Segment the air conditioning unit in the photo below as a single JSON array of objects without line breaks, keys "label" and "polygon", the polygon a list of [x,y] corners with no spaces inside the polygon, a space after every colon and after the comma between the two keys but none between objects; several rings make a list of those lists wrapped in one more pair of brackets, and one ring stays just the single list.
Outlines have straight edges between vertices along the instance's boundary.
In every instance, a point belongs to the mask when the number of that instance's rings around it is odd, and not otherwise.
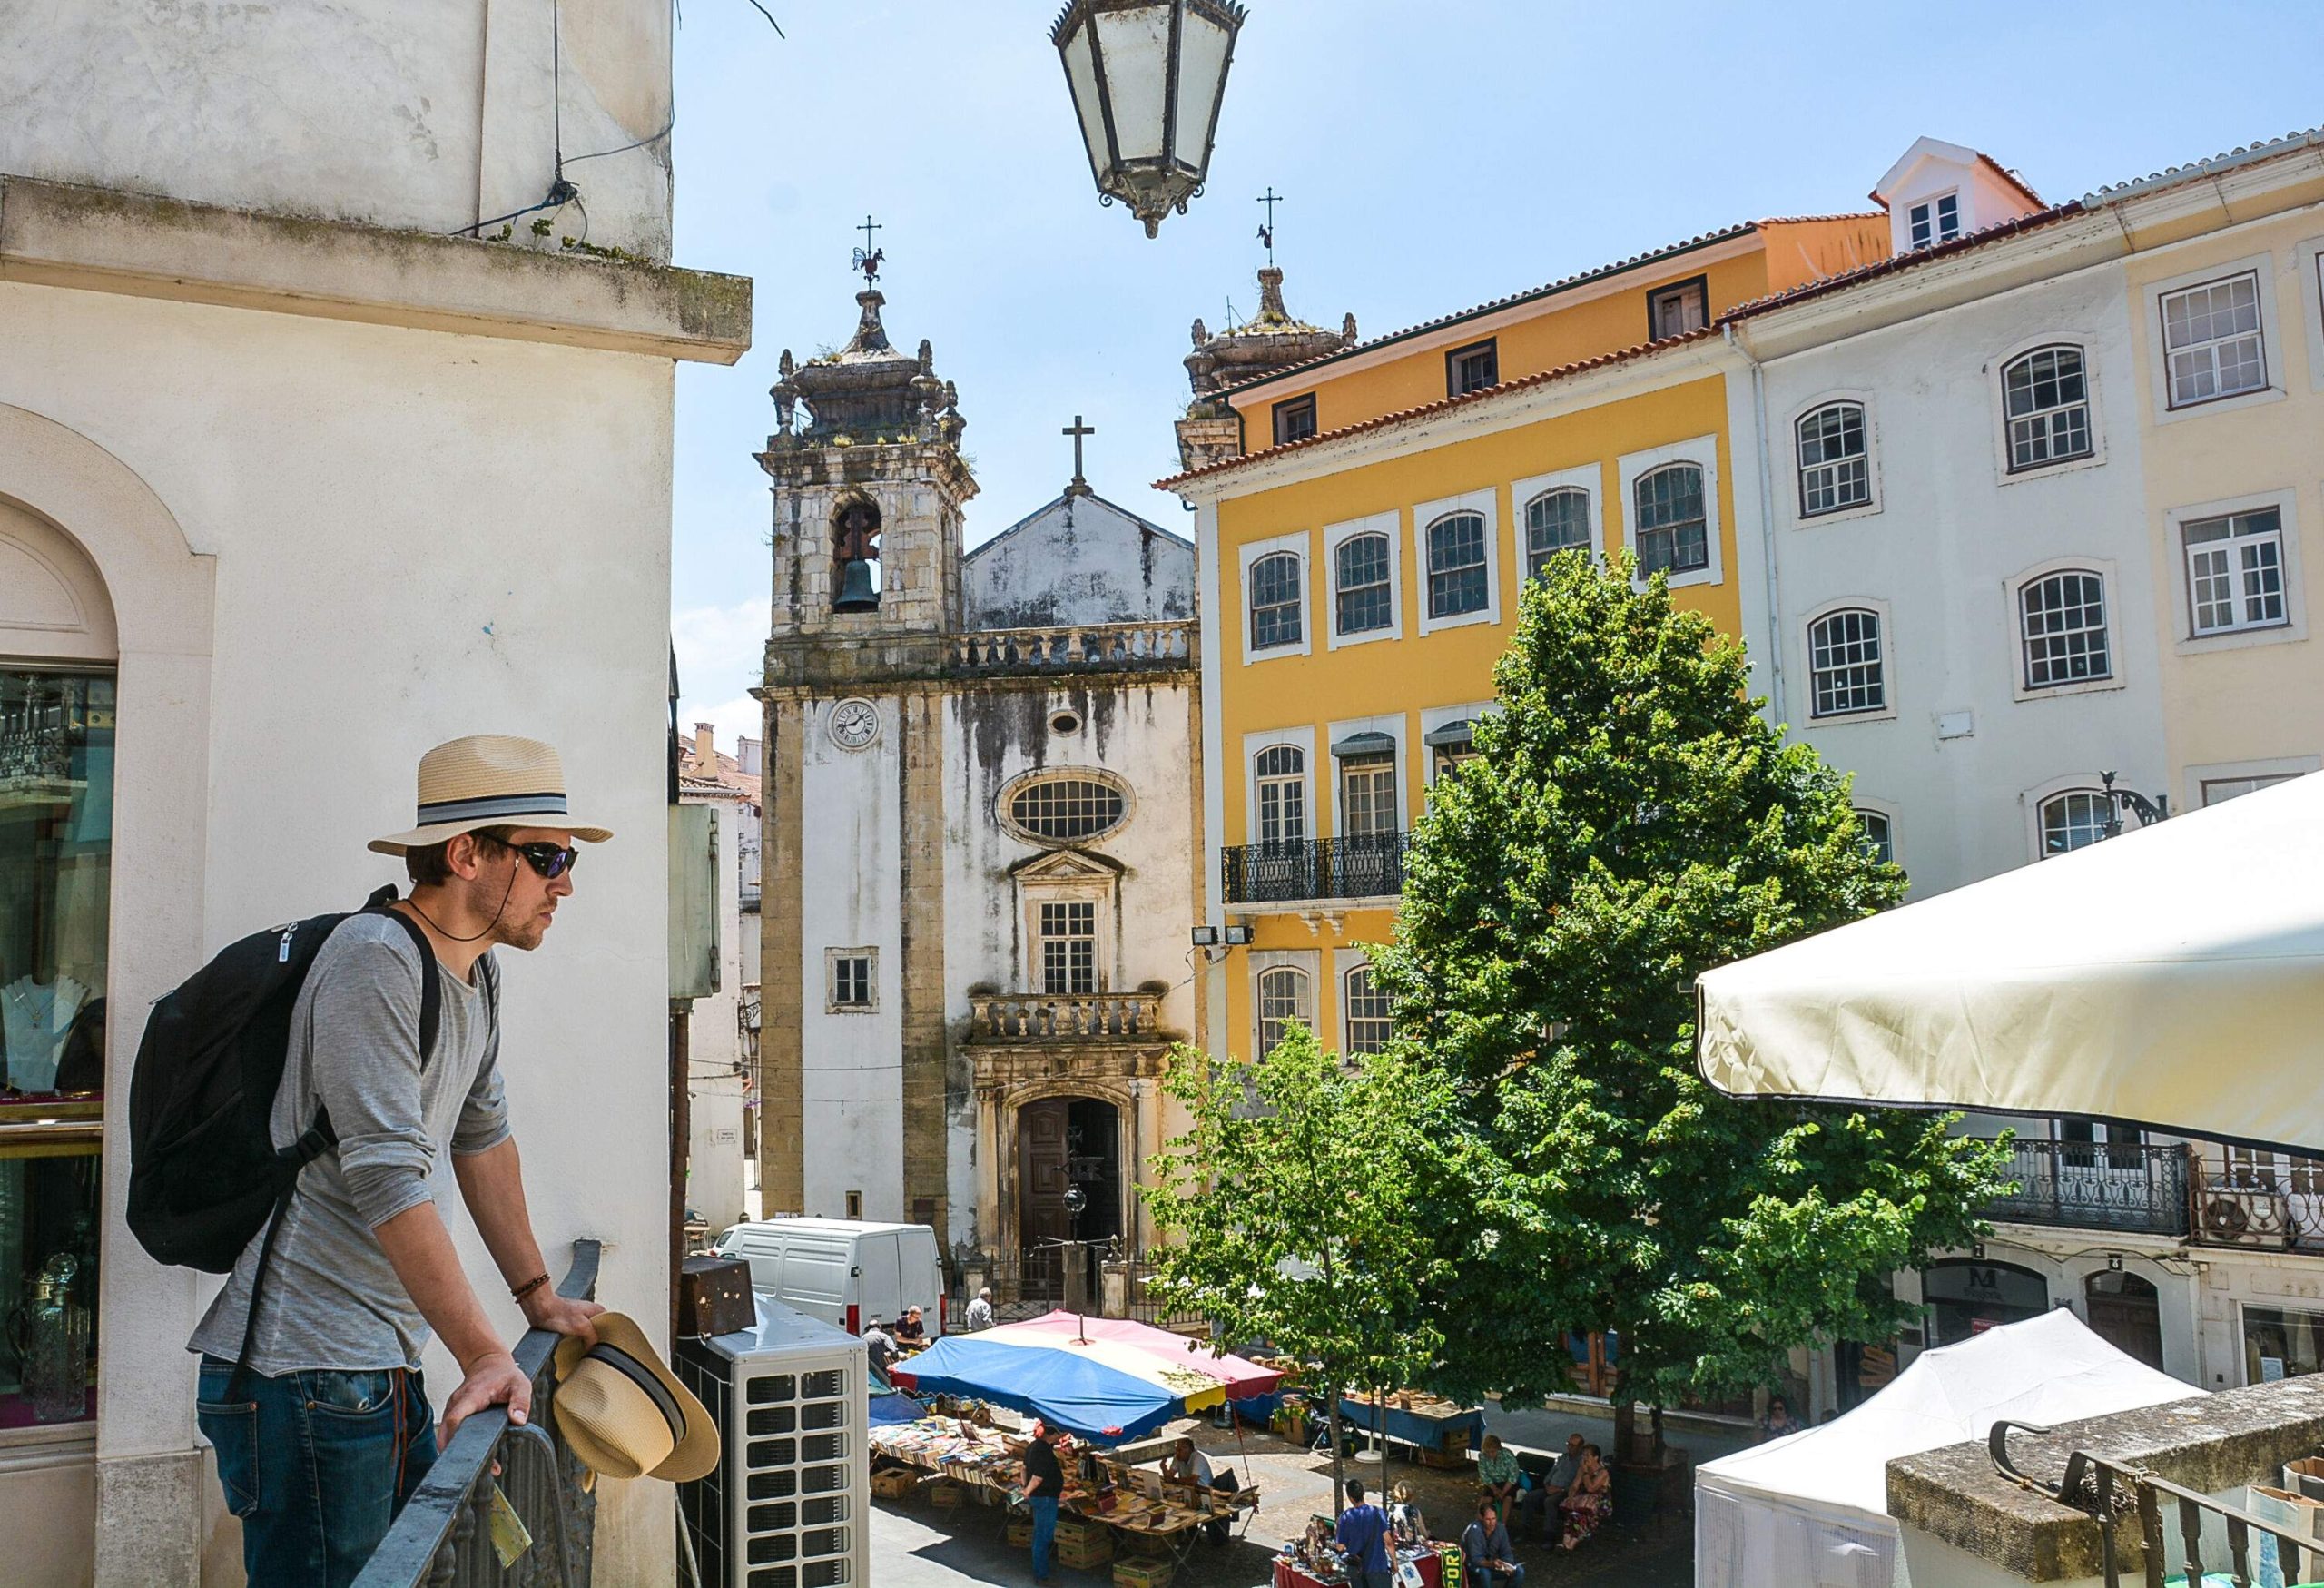
[{"label": "air conditioning unit", "polygon": [[2242,1188],[2215,1185],[2203,1189],[2199,1196],[2201,1234],[2205,1239],[2226,1244],[2280,1249],[2289,1246],[2289,1206],[2280,1190],[2257,1187]]},{"label": "air conditioning unit", "polygon": [[711,1475],[679,1485],[681,1522],[692,1543],[703,1588],[857,1588],[868,1583],[868,1356],[863,1341],[755,1292],[756,1327],[722,1336],[681,1340],[673,1354],[673,1369],[710,1411],[721,1433],[722,1461]]}]

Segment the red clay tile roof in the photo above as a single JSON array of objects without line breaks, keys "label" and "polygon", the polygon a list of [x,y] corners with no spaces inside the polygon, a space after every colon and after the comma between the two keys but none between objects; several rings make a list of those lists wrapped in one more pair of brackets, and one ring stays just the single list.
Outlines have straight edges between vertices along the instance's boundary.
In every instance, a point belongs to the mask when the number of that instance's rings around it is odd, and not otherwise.
[{"label": "red clay tile roof", "polygon": [[[1222,390],[1220,395],[1231,399],[1236,392],[1281,380],[1286,376],[1553,294],[1641,266],[1659,262],[1708,246],[1747,234],[1761,222],[1745,221],[1631,256],[1366,340],[1334,352],[1285,366]],[[1828,217],[1803,217],[1795,219],[1825,219]]]},{"label": "red clay tile roof", "polygon": [[1970,232],[1950,241],[1905,252],[1734,306],[1718,316],[1717,323],[1721,325],[1870,280],[1948,257],[2028,231],[2050,224],[2083,212],[2084,205],[2077,199]]},{"label": "red clay tile roof", "polygon": [[1595,370],[1618,364],[1718,334],[1716,326],[1707,326],[1679,336],[1640,344],[1506,380],[1497,385],[1374,417],[1349,425],[1254,452],[1226,459],[1154,482],[1155,488],[1168,489],[1186,482],[1349,436],[1451,409]]}]

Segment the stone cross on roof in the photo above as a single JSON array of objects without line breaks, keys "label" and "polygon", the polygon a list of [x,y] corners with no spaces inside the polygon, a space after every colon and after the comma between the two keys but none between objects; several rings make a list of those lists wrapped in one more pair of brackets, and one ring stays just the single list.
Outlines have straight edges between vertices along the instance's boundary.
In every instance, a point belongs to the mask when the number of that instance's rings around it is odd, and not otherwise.
[{"label": "stone cross on roof", "polygon": [[1079,494],[1090,494],[1090,489],[1084,477],[1083,458],[1083,438],[1095,434],[1095,428],[1085,425],[1081,415],[1076,414],[1073,424],[1061,429],[1060,433],[1072,438],[1075,456],[1073,478],[1068,490]]}]

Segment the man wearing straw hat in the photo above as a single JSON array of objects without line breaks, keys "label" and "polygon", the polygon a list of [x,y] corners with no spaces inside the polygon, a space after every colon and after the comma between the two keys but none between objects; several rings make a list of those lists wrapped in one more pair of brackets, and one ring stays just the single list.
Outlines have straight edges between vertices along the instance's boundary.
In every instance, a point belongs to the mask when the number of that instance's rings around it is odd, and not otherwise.
[{"label": "man wearing straw hat", "polygon": [[[251,1588],[347,1584],[360,1569],[452,1432],[468,1415],[497,1404],[524,1422],[532,1389],[464,1273],[438,1202],[445,1159],[502,1278],[529,1323],[595,1346],[597,1306],[556,1296],[531,1228],[498,1066],[499,974],[493,948],[537,949],[573,886],[577,842],[604,843],[612,833],[571,814],[556,749],[537,740],[480,735],[438,745],[420,760],[416,825],[369,846],[404,860],[411,896],[391,907],[419,929],[435,962],[426,964],[409,928],[380,912],[350,916],[319,951],[292,1013],[290,1045],[271,1120],[277,1147],[289,1145],[326,1109],[338,1143],[306,1166],[273,1233],[257,1307],[251,1303],[266,1234],[254,1238],[189,1344],[202,1355],[197,1421],[214,1447],[228,1507],[241,1518]],[[419,1366],[432,1330],[463,1371],[435,1431]],[[420,1054],[423,977],[434,975],[441,1005],[432,1049]]]}]

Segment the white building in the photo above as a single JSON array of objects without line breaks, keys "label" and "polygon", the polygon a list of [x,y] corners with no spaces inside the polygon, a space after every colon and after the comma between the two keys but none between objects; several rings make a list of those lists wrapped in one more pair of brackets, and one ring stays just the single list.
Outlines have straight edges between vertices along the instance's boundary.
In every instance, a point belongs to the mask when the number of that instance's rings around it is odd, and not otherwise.
[{"label": "white building", "polygon": [[962,554],[962,508],[976,488],[958,449],[963,421],[924,341],[915,360],[888,346],[876,291],[865,291],[857,337],[840,353],[793,370],[776,389],[781,427],[760,460],[774,481],[774,602],[767,668],[763,1001],[766,1210],[930,1223],[963,1262],[998,1260],[1005,1281],[1016,1252],[1065,1238],[1143,1245],[1146,1226],[1130,1188],[1167,1126],[1157,1086],[1171,1033],[1191,1026],[1187,939],[1196,889],[1195,640],[1191,545],[1096,497],[1078,476],[1062,496],[970,554]]},{"label": "white building", "polygon": [[[600,1295],[658,1332],[666,1315],[666,638],[674,360],[734,361],[748,344],[749,282],[670,268],[669,9],[658,0],[564,0],[555,64],[548,9],[494,8],[492,28],[443,25],[397,0],[351,0],[325,8],[65,6],[0,25],[0,985],[75,986],[87,1076],[34,1056],[34,1085],[94,1078],[101,1092],[0,1103],[0,1305],[14,1306],[52,1255],[83,1258],[71,1301],[91,1313],[98,1373],[84,1415],[44,1421],[25,1404],[15,1353],[0,1348],[0,1499],[11,1583],[147,1585],[240,1581],[240,1546],[196,1432],[191,1333],[217,1281],[152,1264],[123,1228],[125,1103],[145,1009],[216,949],[271,922],[352,905],[399,872],[363,843],[410,824],[416,760],[435,742],[487,729],[556,742],[577,801],[613,828],[541,952],[507,956],[504,1067],[541,1244],[560,1275],[575,1237],[607,1241]],[[598,1491],[598,1580],[666,1583],[673,1572],[667,1496],[612,1484]],[[560,128],[565,157],[640,145],[566,169],[589,209],[588,239],[654,264],[564,250],[578,210],[554,206]],[[470,1273],[512,1342],[523,1326],[457,1211]],[[477,241],[477,223],[541,203],[550,236]],[[439,1399],[458,1378],[438,1352],[428,1367]],[[98,994],[115,1013],[110,1031],[85,1017]]]},{"label": "white building", "polygon": [[[1829,763],[1855,774],[1854,801],[1920,898],[2080,846],[2141,818],[2108,797],[2105,782],[2152,799],[2180,785],[2169,751],[2171,617],[2182,567],[2157,535],[2148,447],[2154,403],[2143,359],[2152,310],[2136,282],[2257,210],[2214,208],[2202,166],[2111,198],[2046,207],[1984,155],[1924,138],[1879,184],[1896,229],[1894,259],[1738,311],[1724,328],[1739,364],[1731,389],[1759,435],[1756,556],[1765,580],[1747,590],[1747,625],[1774,715]],[[2288,1248],[2287,1233],[2314,1242],[2320,1170],[2102,1123],[1970,1117],[1971,1134],[2016,1130],[2018,1194],[1995,1206],[1994,1238],[1899,1278],[1900,1295],[1930,1304],[1926,1344],[1946,1344],[1977,1327],[2067,1305],[2125,1350],[2204,1388],[2231,1387],[2274,1371],[2311,1370],[2299,1298],[2324,1296],[2324,1257]],[[1852,1401],[1860,1387],[1847,1349],[1812,1370],[1813,1411]],[[2299,1340],[2269,1347],[2272,1317]],[[2312,182],[2306,167],[2284,161],[2285,181]],[[2264,717],[2263,698],[2233,705]]]},{"label": "white building", "polygon": [[685,1206],[715,1233],[749,1216],[751,1119],[756,1109],[755,1080],[758,954],[756,912],[763,814],[755,774],[743,772],[758,744],[745,737],[738,745],[742,756],[725,755],[715,748],[714,725],[698,722],[679,768],[681,803],[713,806],[712,836],[716,859],[718,987],[709,997],[694,1000],[688,1024],[689,1134]]}]

